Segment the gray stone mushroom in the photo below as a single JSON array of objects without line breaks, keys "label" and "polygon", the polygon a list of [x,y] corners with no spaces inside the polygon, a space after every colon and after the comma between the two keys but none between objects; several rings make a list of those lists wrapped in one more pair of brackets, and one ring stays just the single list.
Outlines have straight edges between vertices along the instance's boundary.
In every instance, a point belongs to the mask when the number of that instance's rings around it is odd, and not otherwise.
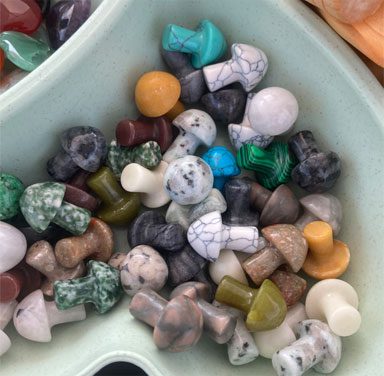
[{"label": "gray stone mushroom", "polygon": [[132,316],[146,323],[154,328],[153,337],[156,346],[161,350],[167,350],[173,352],[179,352],[188,350],[196,344],[201,337],[203,326],[203,316],[197,304],[190,298],[184,295],[180,295],[170,300],[169,302],[152,290],[148,289],[143,289],[134,295],[129,305],[129,309]]},{"label": "gray stone mushroom", "polygon": [[261,230],[264,237],[270,244],[243,262],[243,268],[256,285],[259,285],[275,271],[280,265],[287,264],[291,267],[292,271],[296,273],[300,270],[305,260],[307,254],[308,248],[307,242],[300,231],[294,226],[290,224],[278,224],[265,227]]},{"label": "gray stone mushroom", "polygon": [[237,319],[235,315],[218,308],[207,302],[209,298],[209,287],[203,283],[197,282],[187,282],[180,285],[173,290],[170,296],[171,299],[180,295],[186,295],[195,301],[203,314],[204,329],[207,333],[216,343],[221,344],[227,343],[230,340],[234,333]]},{"label": "gray stone mushroom", "polygon": [[52,338],[51,333],[51,327],[55,325],[63,323],[83,320],[86,318],[86,314],[84,305],[80,305],[64,310],[58,310],[54,301],[44,301],[42,290],[35,290],[21,301],[16,308],[13,315],[13,323],[18,333],[22,336],[32,341],[41,342],[50,342]]},{"label": "gray stone mushroom", "polygon": [[194,154],[198,146],[201,145],[211,146],[215,140],[217,132],[215,122],[209,114],[203,111],[196,109],[190,109],[179,114],[173,121],[173,125],[177,127],[180,132],[174,141],[163,156],[163,160],[169,163],[178,158]]},{"label": "gray stone mushroom", "polygon": [[322,194],[311,194],[304,197],[299,200],[305,210],[301,217],[295,222],[295,226],[301,230],[303,230],[305,226],[311,222],[319,220],[329,223],[333,230],[334,235],[337,236],[341,229],[342,213],[342,207],[340,201],[334,196],[328,193],[324,193]]},{"label": "gray stone mushroom", "polygon": [[318,320],[304,320],[295,326],[295,333],[300,338],[290,345],[281,350],[277,351],[272,358],[272,365],[279,376],[300,376],[311,368],[320,373],[332,373],[340,361],[342,346],[341,339],[331,331],[328,325]]},{"label": "gray stone mushroom", "polygon": [[53,282],[57,280],[63,280],[77,278],[83,276],[85,273],[85,266],[82,261],[72,268],[67,268],[58,263],[52,246],[45,239],[34,243],[27,251],[25,260],[27,264],[31,266],[47,277],[47,278],[40,287],[45,296],[53,296]]}]

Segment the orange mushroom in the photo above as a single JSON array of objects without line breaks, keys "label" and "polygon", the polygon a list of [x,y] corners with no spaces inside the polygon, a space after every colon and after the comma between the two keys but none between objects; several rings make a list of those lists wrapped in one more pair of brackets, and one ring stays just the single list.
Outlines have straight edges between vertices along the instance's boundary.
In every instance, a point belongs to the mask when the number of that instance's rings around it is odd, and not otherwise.
[{"label": "orange mushroom", "polygon": [[[140,77],[136,85],[135,92],[135,99],[137,107],[142,114],[149,117],[158,117],[172,111],[174,107],[179,108],[183,105],[178,102],[181,92],[181,85],[176,77],[166,72],[158,71],[152,71],[144,74]],[[179,112],[176,108],[175,113]]]},{"label": "orange mushroom", "polygon": [[327,222],[319,221],[313,221],[304,227],[303,234],[308,243],[309,251],[306,259],[302,267],[306,274],[314,278],[319,280],[332,278],[336,278],[343,274],[349,265],[350,257],[349,249],[346,244],[338,240],[334,240],[333,237],[332,227]]}]

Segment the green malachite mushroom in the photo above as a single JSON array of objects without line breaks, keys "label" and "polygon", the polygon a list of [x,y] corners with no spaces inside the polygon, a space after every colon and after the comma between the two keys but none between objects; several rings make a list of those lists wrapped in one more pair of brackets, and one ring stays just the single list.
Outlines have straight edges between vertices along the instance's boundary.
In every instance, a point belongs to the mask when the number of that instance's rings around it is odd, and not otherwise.
[{"label": "green malachite mushroom", "polygon": [[20,199],[20,209],[26,220],[35,231],[40,233],[47,229],[50,223],[54,223],[75,235],[82,235],[86,230],[91,218],[91,213],[87,210],[63,201],[66,188],[64,184],[55,182],[45,182],[34,184],[26,188]]},{"label": "green malachite mushroom", "polygon": [[237,162],[239,167],[249,170],[254,170],[258,182],[266,188],[272,190],[281,184],[287,183],[289,180],[293,169],[297,163],[296,159],[290,151],[287,144],[280,142],[272,142],[267,149],[263,149],[251,144],[244,144],[239,150],[237,154]]},{"label": "green malachite mushroom", "polygon": [[246,321],[246,325],[249,331],[262,331],[274,329],[282,323],[286,315],[287,307],[284,299],[278,287],[271,281],[266,279],[258,290],[247,286],[229,276],[225,276],[221,281],[216,291],[215,300],[221,303],[229,305],[242,311],[247,314]]},{"label": "green malachite mushroom", "polygon": [[91,260],[87,263],[88,275],[84,277],[75,279],[54,282],[55,302],[57,307],[61,310],[65,310],[80,304],[87,303],[93,303],[100,314],[104,313],[111,309],[121,298],[123,291],[120,280],[120,271],[102,262]]},{"label": "green malachite mushroom", "polygon": [[0,173],[0,220],[6,220],[11,218],[15,216],[19,211],[19,200],[25,188],[22,182],[16,177],[10,174],[4,173]]}]

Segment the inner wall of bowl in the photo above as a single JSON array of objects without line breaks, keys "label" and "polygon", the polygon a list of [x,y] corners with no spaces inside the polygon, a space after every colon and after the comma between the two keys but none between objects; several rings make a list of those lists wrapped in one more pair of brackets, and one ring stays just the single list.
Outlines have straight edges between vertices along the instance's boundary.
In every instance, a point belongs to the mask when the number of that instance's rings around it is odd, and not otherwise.
[{"label": "inner wall of bowl", "polygon": [[[300,113],[294,130],[311,129],[322,148],[336,151],[343,161],[343,173],[333,192],[341,201],[344,209],[343,229],[339,237],[350,245],[351,253],[351,266],[343,278],[356,288],[361,298],[362,326],[359,334],[344,340],[344,355],[336,375],[357,375],[367,360],[372,364],[376,361],[373,357],[379,344],[384,345],[377,327],[379,313],[374,308],[378,299],[375,287],[382,278],[380,270],[381,260],[377,234],[383,231],[382,219],[383,205],[381,190],[384,182],[381,167],[383,163],[383,134],[375,118],[341,68],[333,63],[332,52],[323,50],[306,34],[306,30],[292,20],[300,13],[290,10],[289,20],[285,8],[295,8],[295,0],[283,2],[264,0],[236,3],[231,0],[191,1],[175,1],[127,0],[118,12],[111,12],[110,16],[97,20],[100,24],[88,34],[84,34],[82,44],[68,42],[67,51],[76,54],[76,49],[87,48],[87,53],[67,67],[57,62],[66,50],[56,52],[57,71],[36,85],[33,101],[11,104],[16,110],[6,113],[7,121],[0,129],[1,170],[16,174],[27,184],[48,179],[44,163],[59,149],[59,135],[66,128],[78,125],[91,125],[101,128],[108,139],[113,139],[116,123],[124,117],[135,118],[137,114],[133,98],[134,86],[139,76],[149,70],[164,69],[159,53],[161,34],[165,23],[175,23],[194,28],[202,18],[210,18],[224,31],[229,45],[233,42],[249,43],[263,49],[269,58],[269,72],[256,91],[269,86],[280,86],[288,89],[298,98]],[[265,375],[274,374],[268,361],[259,360],[254,364],[234,369],[226,362],[226,349],[205,340],[194,350],[186,354],[170,354],[153,352],[147,328],[132,320],[127,322],[127,313],[119,306],[108,316],[124,315],[124,323],[134,338],[145,336],[144,347],[130,349],[148,359],[156,359],[156,367],[165,374],[182,370],[189,366],[194,367],[194,373],[227,374],[252,375],[256,370]],[[36,356],[46,351],[58,362],[54,347],[65,349],[67,356],[76,359],[76,350],[71,348],[71,337],[81,342],[76,330],[92,331],[96,335],[99,325],[108,326],[108,319],[92,314],[84,323],[71,324],[54,330],[56,337],[49,350],[45,345],[26,343],[25,339],[15,339],[15,346],[4,359],[5,368],[11,369],[17,347]],[[125,229],[118,232],[117,250],[126,250]],[[226,127],[221,127],[216,144],[229,144]],[[116,336],[115,345],[111,350],[120,350],[120,337],[111,326],[110,336]],[[110,1],[106,1],[97,11],[107,12]],[[312,27],[321,30],[320,22]],[[56,68],[47,63],[44,69]]]}]

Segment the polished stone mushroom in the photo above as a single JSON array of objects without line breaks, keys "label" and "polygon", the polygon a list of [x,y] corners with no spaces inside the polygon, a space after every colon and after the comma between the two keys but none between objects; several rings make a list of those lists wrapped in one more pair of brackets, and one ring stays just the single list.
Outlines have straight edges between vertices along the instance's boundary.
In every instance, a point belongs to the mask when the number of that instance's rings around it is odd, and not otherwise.
[{"label": "polished stone mushroom", "polygon": [[308,249],[307,242],[300,231],[295,226],[288,224],[277,224],[262,228],[262,233],[265,238],[270,244],[260,251],[243,262],[243,268],[256,285],[259,285],[275,271],[280,265],[287,264],[292,268],[293,272],[297,272],[301,269],[306,257]]},{"label": "polished stone mushroom", "polygon": [[304,320],[295,326],[295,333],[300,338],[289,346],[277,351],[272,357],[272,363],[273,367],[279,376],[300,376],[311,368],[320,373],[330,373],[336,368],[340,361],[341,355],[342,345],[340,337],[334,334],[325,323],[317,320]]},{"label": "polished stone mushroom", "polygon": [[201,336],[203,328],[203,316],[201,311],[195,302],[189,297],[184,295],[180,295],[170,300],[169,302],[153,291],[149,289],[141,289],[132,299],[129,306],[129,310],[133,317],[148,324],[154,328],[153,339],[157,347],[161,350],[167,350],[173,352],[179,352],[188,350],[196,344]]}]

